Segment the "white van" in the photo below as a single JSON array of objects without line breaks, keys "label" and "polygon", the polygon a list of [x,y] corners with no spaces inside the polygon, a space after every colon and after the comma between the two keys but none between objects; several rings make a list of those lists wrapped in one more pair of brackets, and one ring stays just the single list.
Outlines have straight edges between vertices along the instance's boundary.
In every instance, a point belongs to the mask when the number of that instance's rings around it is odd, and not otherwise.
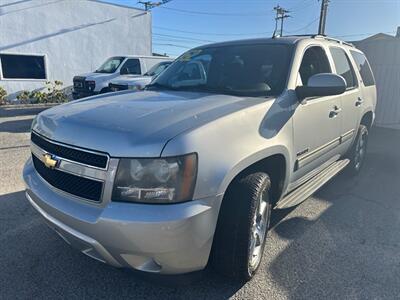
[{"label": "white van", "polygon": [[73,98],[77,99],[101,93],[109,92],[108,85],[111,80],[121,75],[135,75],[140,76],[144,74],[152,67],[160,62],[172,60],[172,58],[161,56],[117,56],[108,58],[96,71],[89,73],[73,77]]}]

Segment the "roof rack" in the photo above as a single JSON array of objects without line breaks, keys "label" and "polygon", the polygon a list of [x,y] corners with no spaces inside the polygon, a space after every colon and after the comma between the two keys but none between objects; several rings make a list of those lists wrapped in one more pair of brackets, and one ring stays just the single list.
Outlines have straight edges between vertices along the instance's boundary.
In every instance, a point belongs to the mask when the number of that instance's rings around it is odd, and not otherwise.
[{"label": "roof rack", "polygon": [[298,37],[308,37],[316,39],[323,39],[329,41],[335,42],[340,44],[345,45],[352,47],[356,47],[351,43],[347,42],[337,39],[325,36],[326,35],[310,34],[300,34],[298,35],[291,35],[289,36]]},{"label": "roof rack", "polygon": [[348,42],[347,42],[337,39],[325,36],[320,35],[316,35],[315,38],[322,38],[328,41],[336,42],[340,44],[345,45],[352,47],[354,47],[354,45]]}]

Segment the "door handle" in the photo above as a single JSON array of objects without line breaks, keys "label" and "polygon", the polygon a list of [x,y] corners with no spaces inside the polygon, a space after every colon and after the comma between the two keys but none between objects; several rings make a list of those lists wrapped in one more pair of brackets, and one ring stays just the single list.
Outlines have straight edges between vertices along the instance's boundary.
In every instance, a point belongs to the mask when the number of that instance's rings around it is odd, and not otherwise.
[{"label": "door handle", "polygon": [[330,111],[329,117],[332,118],[336,117],[342,110],[342,109],[337,106],[334,106],[333,110]]},{"label": "door handle", "polygon": [[364,101],[361,97],[358,97],[357,101],[355,102],[355,106],[358,107],[360,107]]}]

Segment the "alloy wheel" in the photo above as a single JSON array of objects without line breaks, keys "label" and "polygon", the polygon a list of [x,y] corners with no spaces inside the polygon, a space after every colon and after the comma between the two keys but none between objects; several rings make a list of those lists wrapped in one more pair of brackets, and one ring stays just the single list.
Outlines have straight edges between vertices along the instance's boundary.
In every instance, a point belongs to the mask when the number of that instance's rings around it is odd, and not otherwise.
[{"label": "alloy wheel", "polygon": [[257,210],[254,216],[253,223],[251,230],[250,244],[249,255],[249,270],[256,270],[259,264],[261,260],[264,242],[269,224],[270,207],[267,201],[266,192],[265,190],[260,196],[258,200]]}]

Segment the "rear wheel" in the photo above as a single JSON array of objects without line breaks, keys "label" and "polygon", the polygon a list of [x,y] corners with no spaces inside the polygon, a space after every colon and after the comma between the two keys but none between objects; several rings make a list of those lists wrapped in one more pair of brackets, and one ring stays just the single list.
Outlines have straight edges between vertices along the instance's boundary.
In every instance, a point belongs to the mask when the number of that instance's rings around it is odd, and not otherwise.
[{"label": "rear wheel", "polygon": [[355,175],[359,173],[364,164],[366,155],[368,140],[368,128],[364,125],[360,125],[358,131],[356,139],[353,145],[348,154],[348,158],[350,159],[350,162],[347,169],[349,174]]},{"label": "rear wheel", "polygon": [[270,178],[267,174],[259,172],[248,175],[236,181],[228,190],[224,198],[221,208],[214,240],[211,261],[212,265],[216,270],[225,275],[239,279],[248,280],[252,278],[256,272],[261,262],[266,238],[270,220],[271,208],[271,204],[269,195],[271,186]]}]

